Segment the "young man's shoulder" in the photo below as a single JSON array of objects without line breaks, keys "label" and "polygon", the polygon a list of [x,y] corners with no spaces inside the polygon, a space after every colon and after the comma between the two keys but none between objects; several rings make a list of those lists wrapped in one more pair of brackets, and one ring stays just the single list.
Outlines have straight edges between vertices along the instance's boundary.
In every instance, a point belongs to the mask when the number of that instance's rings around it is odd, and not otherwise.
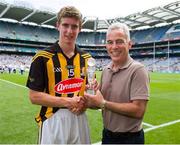
[{"label": "young man's shoulder", "polygon": [[80,49],[77,45],[76,48],[77,52],[81,55],[80,56],[86,59],[92,57],[90,53],[85,51],[81,48]]},{"label": "young man's shoulder", "polygon": [[57,50],[57,42],[53,44],[52,45],[40,50],[36,52],[35,56],[33,57],[33,61],[34,60],[38,58],[38,59],[47,58],[47,59],[52,58],[55,53]]},{"label": "young man's shoulder", "polygon": [[42,51],[46,51],[46,52],[54,54],[55,53],[58,51],[58,46],[59,48],[58,42],[56,42],[51,45],[43,49]]},{"label": "young man's shoulder", "polygon": [[51,53],[53,52],[46,50],[48,49],[43,49],[45,50],[41,50],[37,51],[32,60],[35,61],[33,60],[46,58],[48,59],[53,57],[54,53]]}]

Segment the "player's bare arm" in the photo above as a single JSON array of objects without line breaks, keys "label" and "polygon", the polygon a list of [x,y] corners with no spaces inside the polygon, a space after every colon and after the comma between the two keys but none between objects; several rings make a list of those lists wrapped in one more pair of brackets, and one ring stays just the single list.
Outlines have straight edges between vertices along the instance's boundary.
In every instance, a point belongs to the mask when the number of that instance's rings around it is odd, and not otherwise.
[{"label": "player's bare arm", "polygon": [[126,116],[137,118],[142,118],[144,115],[147,103],[147,100],[135,100],[133,101],[129,102],[131,103],[118,103],[114,102],[106,101],[106,106],[105,104],[106,109],[108,109],[114,112],[122,114]]},{"label": "player's bare arm", "polygon": [[147,102],[146,100],[134,100],[128,103],[121,103],[113,102],[105,100],[104,100],[103,96],[99,90],[98,90],[96,94],[97,95],[93,95],[85,93],[85,96],[88,100],[89,107],[97,107],[102,108],[102,106],[111,111],[114,112],[128,116],[136,118],[142,118],[144,114],[146,108]]},{"label": "player's bare arm", "polygon": [[78,106],[79,98],[80,97],[75,97],[71,98],[67,97],[55,97],[43,92],[41,92],[35,91],[30,89],[29,94],[30,99],[33,104],[41,105],[51,107],[67,107],[68,109],[72,108],[76,108]]}]

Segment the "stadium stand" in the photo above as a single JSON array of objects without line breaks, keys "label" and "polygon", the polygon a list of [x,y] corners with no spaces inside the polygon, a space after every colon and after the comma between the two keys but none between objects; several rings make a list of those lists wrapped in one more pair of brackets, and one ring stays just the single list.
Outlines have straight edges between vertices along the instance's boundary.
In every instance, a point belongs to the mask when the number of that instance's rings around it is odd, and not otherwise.
[{"label": "stadium stand", "polygon": [[[102,29],[106,29],[108,25],[112,23],[117,21],[124,22],[131,28],[131,37],[133,41],[133,47],[130,51],[130,55],[134,58],[137,59],[146,65],[149,70],[152,71],[171,72],[180,73],[180,23],[173,23],[173,21],[179,20],[180,14],[180,1],[169,4],[163,7],[156,8],[150,9],[141,13],[135,14],[130,15],[124,18],[117,18],[104,20],[95,19],[93,22],[88,20],[88,18],[84,17],[83,29],[91,29],[91,31],[83,31],[79,34],[77,42],[79,47],[91,53],[93,57],[95,57],[97,61],[97,69],[102,70],[103,68],[110,60],[105,48],[105,42],[106,32],[97,31]],[[53,43],[58,39],[58,32],[55,27],[45,27],[41,24],[44,24],[54,26],[56,17],[53,13],[37,11],[24,7],[14,6],[16,5],[5,4],[0,2],[0,18],[6,18],[15,19],[16,21],[12,22],[1,19],[0,22],[0,66],[1,70],[10,68],[9,64],[19,69],[24,65],[24,68],[28,69],[31,61],[32,56],[39,50],[41,50]],[[24,20],[29,20],[37,24],[26,24],[22,22]],[[163,26],[156,26],[156,24],[160,24],[166,22],[168,23]],[[12,10],[16,10],[22,13],[12,13]],[[144,29],[140,28],[143,26],[149,26],[149,28]],[[43,12],[47,15],[42,15]]]}]

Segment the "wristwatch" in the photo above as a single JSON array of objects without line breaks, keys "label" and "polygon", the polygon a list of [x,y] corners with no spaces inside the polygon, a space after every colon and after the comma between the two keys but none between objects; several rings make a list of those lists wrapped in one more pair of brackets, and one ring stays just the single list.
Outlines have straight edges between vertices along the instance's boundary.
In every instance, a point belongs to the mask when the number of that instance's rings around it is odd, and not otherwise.
[{"label": "wristwatch", "polygon": [[105,108],[106,100],[103,100],[100,105],[100,107],[103,111]]}]

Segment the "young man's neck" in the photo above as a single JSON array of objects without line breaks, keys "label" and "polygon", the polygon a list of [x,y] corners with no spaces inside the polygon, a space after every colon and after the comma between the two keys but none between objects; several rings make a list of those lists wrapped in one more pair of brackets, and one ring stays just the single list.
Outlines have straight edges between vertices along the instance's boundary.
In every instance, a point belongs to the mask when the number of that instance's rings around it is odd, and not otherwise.
[{"label": "young man's neck", "polygon": [[65,55],[70,58],[71,57],[74,55],[75,48],[75,44],[73,43],[68,43],[70,44],[66,43],[62,43],[59,41],[58,43],[62,50]]}]

